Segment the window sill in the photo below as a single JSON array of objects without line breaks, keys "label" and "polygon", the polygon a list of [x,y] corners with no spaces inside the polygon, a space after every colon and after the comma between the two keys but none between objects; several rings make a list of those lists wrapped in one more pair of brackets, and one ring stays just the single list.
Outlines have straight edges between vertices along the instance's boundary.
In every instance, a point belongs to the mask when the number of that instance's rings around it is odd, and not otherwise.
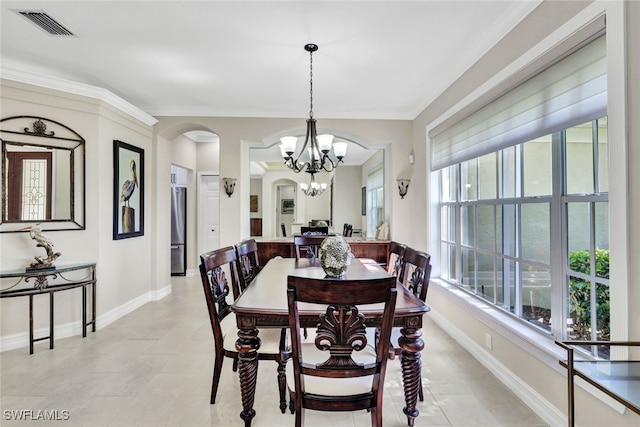
[{"label": "window sill", "polygon": [[555,339],[551,334],[538,330],[522,321],[491,305],[454,285],[438,279],[432,279],[429,286],[434,285],[442,290],[441,294],[454,303],[518,346],[559,373],[566,373],[566,369],[559,365],[559,360],[566,359],[566,354],[560,347],[555,344]]},{"label": "window sill", "polygon": [[[555,338],[550,334],[535,328],[524,321],[513,317],[502,310],[489,304],[456,286],[436,278],[430,280],[430,293],[434,291],[443,297],[483,323],[489,328],[502,336],[553,370],[566,379],[567,372],[565,368],[560,365],[559,361],[567,358],[566,352],[555,343]],[[534,392],[525,395],[514,388],[520,388],[518,384],[521,380],[510,380],[517,377],[512,373],[481,346],[467,336],[447,320],[446,316],[439,314],[437,309],[433,309],[434,321],[457,340],[477,359],[491,371],[533,408],[550,407],[550,402],[541,402],[542,396]],[[625,413],[626,408],[602,392],[596,389],[577,376],[574,383],[601,401],[620,414]]]}]

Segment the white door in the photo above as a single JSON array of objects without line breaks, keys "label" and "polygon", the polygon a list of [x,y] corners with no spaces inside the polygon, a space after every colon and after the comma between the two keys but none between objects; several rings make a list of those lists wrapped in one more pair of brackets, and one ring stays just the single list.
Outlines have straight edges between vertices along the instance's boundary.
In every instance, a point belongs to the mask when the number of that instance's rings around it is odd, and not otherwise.
[{"label": "white door", "polygon": [[[201,175],[200,179],[199,194],[198,231],[198,257],[202,254],[219,248],[219,231],[220,217],[219,206],[220,188],[218,175]],[[199,266],[199,258],[197,263]]]}]

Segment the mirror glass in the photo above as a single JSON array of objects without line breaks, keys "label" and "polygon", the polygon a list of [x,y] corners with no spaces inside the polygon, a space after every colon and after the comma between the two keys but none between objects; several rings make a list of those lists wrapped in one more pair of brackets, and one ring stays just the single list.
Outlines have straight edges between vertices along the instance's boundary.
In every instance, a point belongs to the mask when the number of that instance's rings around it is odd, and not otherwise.
[{"label": "mirror glass", "polygon": [[2,214],[0,226],[0,232],[27,231],[23,229],[38,223],[43,230],[61,230],[84,229],[84,182],[85,140],[75,132],[62,124],[43,118],[22,116],[0,120],[0,130],[3,154],[2,175]]},{"label": "mirror glass", "polygon": [[[287,236],[301,232],[302,228],[317,220],[331,221],[330,232],[342,233],[344,223],[350,223],[357,232],[354,237],[366,237],[367,220],[362,213],[362,189],[366,186],[367,176],[371,168],[384,169],[384,148],[366,148],[355,142],[341,138],[336,139],[340,141],[347,141],[349,145],[344,160],[332,173],[321,172],[317,176],[317,183],[327,183],[326,191],[317,197],[303,196],[297,182],[309,182],[309,175],[303,172],[294,174],[284,163],[278,142],[267,148],[259,147],[252,147],[249,152],[251,181],[250,186],[250,196],[252,200],[250,211],[251,235],[269,238]],[[295,202],[295,206],[290,213],[284,211],[283,202]],[[298,150],[304,139],[298,138]]]}]

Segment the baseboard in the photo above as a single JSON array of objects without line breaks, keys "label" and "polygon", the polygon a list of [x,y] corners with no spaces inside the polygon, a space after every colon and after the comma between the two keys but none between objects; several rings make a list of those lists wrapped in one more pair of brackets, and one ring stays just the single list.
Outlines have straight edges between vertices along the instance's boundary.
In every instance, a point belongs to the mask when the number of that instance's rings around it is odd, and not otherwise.
[{"label": "baseboard", "polygon": [[[96,320],[96,330],[101,329],[134,311],[149,302],[154,301],[158,301],[171,294],[171,286],[170,284],[157,291],[150,291],[111,310],[98,316]],[[12,350],[29,346],[29,334],[27,330],[24,332],[0,337],[0,352]],[[81,335],[82,331],[82,322],[81,320],[54,326],[54,341],[58,339]],[[49,327],[34,329],[34,337],[49,336]]]},{"label": "baseboard", "polygon": [[172,293],[172,286],[170,282],[168,285],[161,289],[156,291],[151,291],[149,292],[151,300],[152,301],[157,301],[161,300]]},{"label": "baseboard", "polygon": [[432,308],[428,315],[434,322],[453,338],[508,388],[515,394],[530,408],[547,423],[551,426],[566,426],[567,420],[563,412],[559,410],[541,395],[528,385],[475,342],[449,321],[442,315]]}]

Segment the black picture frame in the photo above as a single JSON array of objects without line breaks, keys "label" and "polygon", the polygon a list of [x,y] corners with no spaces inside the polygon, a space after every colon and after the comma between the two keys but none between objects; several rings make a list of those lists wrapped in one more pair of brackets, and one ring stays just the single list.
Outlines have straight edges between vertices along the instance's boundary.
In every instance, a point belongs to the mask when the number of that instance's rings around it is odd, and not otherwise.
[{"label": "black picture frame", "polygon": [[115,139],[113,145],[114,184],[113,189],[113,239],[117,240],[140,236],[144,236],[144,150],[140,148]]},{"label": "black picture frame", "polygon": [[361,188],[361,214],[362,216],[366,216],[367,212],[366,199],[366,186]]},{"label": "black picture frame", "polygon": [[282,203],[281,212],[283,214],[293,214],[294,212],[295,204],[294,199],[282,199]]},{"label": "black picture frame", "polygon": [[258,195],[250,195],[250,213],[257,213],[258,211]]}]

